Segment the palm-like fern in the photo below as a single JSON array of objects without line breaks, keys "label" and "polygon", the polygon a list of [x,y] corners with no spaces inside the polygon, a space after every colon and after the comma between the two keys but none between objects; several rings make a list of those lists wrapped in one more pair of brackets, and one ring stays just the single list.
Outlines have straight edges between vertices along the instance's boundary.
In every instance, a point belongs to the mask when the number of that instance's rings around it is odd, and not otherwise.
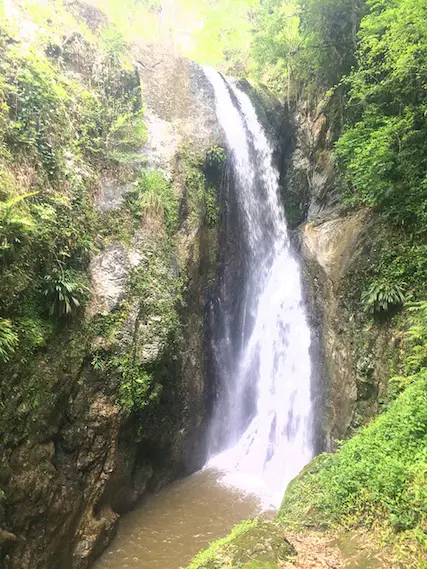
[{"label": "palm-like fern", "polygon": [[65,270],[61,267],[55,267],[50,274],[46,275],[43,279],[42,291],[44,296],[48,299],[49,305],[49,315],[61,317],[69,314],[75,309],[81,306],[84,301],[89,297],[89,290],[87,286],[83,284],[74,271],[69,270]]},{"label": "palm-like fern", "polygon": [[383,282],[375,281],[362,295],[362,301],[367,311],[373,313],[384,313],[403,304],[405,301],[405,293],[402,285],[394,284],[384,281]]}]

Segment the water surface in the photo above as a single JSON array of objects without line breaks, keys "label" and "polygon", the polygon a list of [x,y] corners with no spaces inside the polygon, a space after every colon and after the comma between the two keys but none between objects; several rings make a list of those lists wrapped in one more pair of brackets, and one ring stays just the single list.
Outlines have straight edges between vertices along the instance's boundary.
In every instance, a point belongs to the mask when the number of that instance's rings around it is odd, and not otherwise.
[{"label": "water surface", "polygon": [[173,483],[157,494],[146,499],[138,508],[121,519],[117,536],[108,549],[95,565],[93,569],[178,569],[187,565],[196,554],[211,542],[226,535],[236,523],[259,514],[262,509],[260,500],[255,497],[221,484],[221,474],[213,469],[206,469],[186,479]]}]

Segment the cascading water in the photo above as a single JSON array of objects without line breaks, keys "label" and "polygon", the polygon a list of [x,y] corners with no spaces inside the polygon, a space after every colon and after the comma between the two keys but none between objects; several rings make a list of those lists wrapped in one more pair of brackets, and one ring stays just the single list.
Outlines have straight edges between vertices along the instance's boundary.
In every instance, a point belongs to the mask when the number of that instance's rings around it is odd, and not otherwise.
[{"label": "cascading water", "polygon": [[[212,69],[205,67],[205,74],[214,88],[217,116],[225,133],[232,160],[232,180],[241,226],[240,239],[245,241],[243,285],[234,289],[235,298],[230,299],[230,286],[222,285],[217,306],[221,330],[216,334],[213,347],[219,385],[211,430],[211,454],[216,454],[209,463],[228,473],[225,478],[229,483],[266,494],[273,505],[278,505],[289,482],[312,458],[312,428],[310,334],[303,306],[300,271],[296,260],[291,253],[285,218],[279,195],[279,173],[273,162],[273,151],[248,96]],[[238,305],[238,310],[229,308]]]},{"label": "cascading water", "polygon": [[[116,569],[120,568],[149,569],[160,567],[171,569],[187,564],[196,552],[243,519],[259,514],[260,506],[278,506],[288,483],[312,457],[310,335],[304,312],[298,263],[292,255],[279,193],[279,176],[273,162],[273,152],[249,98],[235,86],[226,82],[216,71],[207,68],[205,72],[215,91],[217,115],[226,135],[231,156],[226,168],[222,190],[225,194],[221,228],[221,277],[217,298],[212,300],[211,321],[212,352],[208,361],[209,369],[214,369],[217,381],[217,394],[210,432],[210,468],[169,486],[157,495],[149,498],[119,527],[119,536],[97,565],[97,569]],[[231,486],[244,490],[244,494]]]}]

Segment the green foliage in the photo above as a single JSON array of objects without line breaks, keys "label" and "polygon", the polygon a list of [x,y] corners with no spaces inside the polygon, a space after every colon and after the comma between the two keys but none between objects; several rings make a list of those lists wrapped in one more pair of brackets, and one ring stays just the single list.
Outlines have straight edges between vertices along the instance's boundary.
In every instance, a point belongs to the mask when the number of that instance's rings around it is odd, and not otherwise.
[{"label": "green foliage", "polygon": [[131,164],[140,159],[138,154],[146,140],[146,131],[143,119],[143,112],[140,110],[136,112],[131,109],[123,109],[116,117],[112,118],[110,126],[105,138],[106,144],[106,155],[114,162],[121,164]]},{"label": "green foliage", "polygon": [[[103,339],[102,348],[94,350],[91,359],[93,369],[117,379],[117,387],[114,391],[123,410],[127,412],[139,413],[148,407],[159,403],[166,385],[168,393],[177,388],[176,381],[182,347],[182,332],[179,314],[183,304],[183,278],[173,267],[175,262],[175,252],[169,236],[158,234],[153,242],[146,244],[142,261],[132,272],[125,300],[117,310],[107,316],[96,318],[91,325],[91,336]],[[123,337],[123,330],[128,330],[129,337]],[[103,349],[106,342],[109,349]]]},{"label": "green foliage", "polygon": [[315,81],[318,88],[323,89],[335,86],[351,69],[355,62],[355,52],[357,45],[357,32],[364,12],[365,0],[298,0],[301,11],[300,33],[302,41],[297,49],[296,58],[297,74],[305,81]]},{"label": "green foliage", "polygon": [[173,186],[160,171],[154,170],[144,170],[137,186],[127,194],[127,201],[132,212],[138,219],[142,218],[146,212],[151,212],[163,218],[167,231],[171,236],[178,228],[179,217],[178,206],[178,198],[175,190]]},{"label": "green foliage", "polygon": [[160,42],[171,41],[182,54],[203,64],[214,66],[229,74],[237,76],[246,74],[250,65],[249,61],[252,21],[260,0],[217,0],[213,2],[202,2],[195,0],[174,0],[173,5],[159,0],[145,0],[137,2],[127,1],[123,3],[116,0],[105,0],[104,5],[121,32],[126,34],[126,38],[139,40],[143,38]]},{"label": "green foliage", "polygon": [[261,3],[259,8],[255,13],[255,23],[251,48],[251,53],[254,63],[256,78],[266,83],[282,96],[290,79],[292,60],[292,55],[300,41],[299,27],[300,21],[300,7],[296,1],[267,0]]},{"label": "green foliage", "polygon": [[80,276],[74,271],[65,269],[61,266],[55,266],[50,274],[44,276],[42,283],[42,293],[46,298],[49,308],[49,315],[59,318],[68,315],[81,306],[89,297],[89,289],[83,282]]},{"label": "green foliage", "polygon": [[427,7],[423,1],[396,0],[392,2],[372,0],[367,3],[371,11],[363,20],[359,34],[360,46],[357,53],[358,67],[347,79],[350,90],[349,103],[355,111],[350,117],[348,128],[337,144],[337,155],[345,167],[345,178],[348,184],[347,198],[353,202],[377,206],[383,215],[419,238],[423,237],[426,224],[427,185],[426,171],[427,165],[427,143],[424,135],[427,123],[427,96],[425,91],[427,60],[427,30],[425,24],[427,16]]},{"label": "green foliage", "polygon": [[78,139],[83,152],[96,164],[101,159],[104,164],[108,160],[114,165],[126,165],[141,162],[140,151],[146,140],[146,130],[144,125],[140,82],[138,74],[128,59],[126,53],[126,41],[123,35],[113,26],[103,31],[101,38],[101,49],[97,59],[93,60],[88,73],[97,90],[82,92],[83,102],[80,106],[84,117],[79,126]]},{"label": "green foliage", "polygon": [[[88,294],[84,274],[96,247],[98,221],[93,206],[92,193],[101,169],[114,168],[120,178],[122,163],[129,171],[137,161],[134,156],[144,143],[146,135],[142,120],[142,105],[139,79],[126,54],[126,45],[122,35],[113,27],[104,29],[98,39],[57,2],[34,11],[31,3],[24,3],[23,8],[27,17],[37,22],[37,32],[30,44],[21,41],[11,22],[2,21],[0,37],[0,257],[0,307],[4,315],[13,319],[23,347],[22,360],[28,357],[27,350],[42,347],[50,334],[49,313],[57,319],[73,311],[86,301]],[[61,25],[68,26],[61,36]]]},{"label": "green foliage", "polygon": [[134,361],[121,357],[117,360],[118,368],[121,372],[121,379],[119,391],[120,402],[123,409],[128,413],[136,410],[140,411],[150,404],[158,402],[162,392],[162,388],[161,384],[155,383],[152,375],[145,370],[144,367]]},{"label": "green foliage", "polygon": [[33,220],[29,214],[19,211],[19,204],[28,197],[35,195],[35,192],[23,195],[12,198],[6,202],[0,203],[0,259],[4,264],[8,261],[12,261],[17,249],[27,238],[34,229],[34,224]]},{"label": "green foliage", "polygon": [[204,214],[208,227],[213,228],[217,227],[219,222],[219,215],[218,194],[217,189],[213,186],[208,186],[200,196],[199,194],[199,198],[204,205]]},{"label": "green foliage", "polygon": [[408,306],[408,310],[411,316],[409,329],[404,335],[404,344],[403,346],[405,354],[404,360],[400,370],[402,374],[390,378],[389,385],[389,396],[394,397],[405,389],[419,378],[419,374],[423,369],[427,368],[427,301],[413,303]]},{"label": "green foliage", "polygon": [[[343,134],[336,144],[336,154],[341,171],[344,202],[352,206],[369,206],[375,208],[389,228],[388,240],[383,245],[374,279],[382,283],[384,302],[401,303],[402,283],[406,283],[406,295],[424,297],[427,274],[426,232],[427,222],[427,144],[425,134],[427,126],[427,97],[425,87],[427,80],[427,30],[426,26],[427,8],[423,1],[393,0],[371,0],[366,3],[369,11],[362,21],[359,34],[359,47],[356,54],[357,66],[344,81],[349,92],[347,104],[347,125]],[[375,291],[377,283],[373,282],[365,295],[365,302],[375,310],[379,307],[380,291]],[[368,301],[372,293],[373,302]]]},{"label": "green foliage", "polygon": [[298,96],[300,91],[313,97],[338,84],[344,74],[350,71],[355,60],[354,53],[357,43],[357,32],[364,10],[364,0],[269,0],[261,3],[255,14],[251,52],[255,66],[255,77],[265,82],[282,96],[287,92],[288,101],[291,97]]},{"label": "green foliage", "polygon": [[110,65],[121,66],[123,57],[126,56],[127,48],[127,42],[124,36],[115,25],[110,25],[110,26],[102,30],[100,38],[104,49],[105,59]]},{"label": "green foliage", "polygon": [[0,318],[0,362],[4,363],[8,361],[10,357],[15,351],[15,349],[18,343],[18,336],[14,330],[11,321],[7,319]]},{"label": "green foliage", "polygon": [[224,148],[216,145],[209,148],[206,154],[206,167],[218,168],[222,167],[226,159],[226,152]]},{"label": "green foliage", "polygon": [[412,317],[412,323],[406,335],[410,350],[405,359],[404,366],[404,373],[407,375],[413,375],[419,373],[423,368],[427,368],[427,302],[412,303],[409,307]]},{"label": "green foliage", "polygon": [[39,160],[48,177],[52,178],[58,175],[61,161],[60,148],[69,134],[66,109],[70,101],[70,97],[65,88],[65,83],[57,75],[55,70],[46,58],[38,54],[35,50],[25,51],[17,47],[9,51],[9,57],[4,58],[0,68],[0,72],[6,80],[5,84],[6,90],[5,95],[6,103],[10,119],[7,126],[5,143],[15,151],[23,151],[34,153],[35,158]]},{"label": "green foliage", "polygon": [[365,307],[365,310],[372,313],[385,313],[396,307],[402,306],[405,301],[405,296],[403,287],[397,284],[392,284],[388,282],[373,282],[366,291],[362,292],[362,301]]},{"label": "green foliage", "polygon": [[206,155],[195,150],[191,143],[181,149],[181,159],[185,188],[185,198],[188,221],[191,228],[199,227],[201,223],[205,223],[210,228],[216,227],[219,221],[219,210],[218,193],[217,189],[221,182],[221,178],[226,158],[226,151],[221,147],[217,146],[213,146],[207,150]]},{"label": "green foliage", "polygon": [[167,242],[163,242],[153,249],[147,251],[145,259],[133,272],[130,282],[130,292],[138,303],[139,309],[138,314],[140,323],[147,323],[147,333],[156,338],[157,349],[161,352],[166,350],[171,339],[171,333],[178,341],[180,321],[178,315],[178,310],[183,303],[182,294],[183,283],[180,275],[173,270],[168,262],[172,262],[173,250]]},{"label": "green foliage", "polygon": [[[385,412],[343,444],[337,454],[324,454],[315,459],[289,487],[280,510],[280,517],[284,522],[294,525],[314,525],[322,527],[338,524],[347,528],[362,526],[380,528],[391,533],[388,537],[402,544],[402,551],[410,556],[406,561],[418,559],[409,542],[418,544],[419,552],[424,551],[427,544],[427,478],[427,319],[427,303],[421,302],[409,306],[414,319],[406,335],[408,346],[403,368],[403,375],[391,379],[396,397]],[[417,563],[408,566],[422,568]]]}]

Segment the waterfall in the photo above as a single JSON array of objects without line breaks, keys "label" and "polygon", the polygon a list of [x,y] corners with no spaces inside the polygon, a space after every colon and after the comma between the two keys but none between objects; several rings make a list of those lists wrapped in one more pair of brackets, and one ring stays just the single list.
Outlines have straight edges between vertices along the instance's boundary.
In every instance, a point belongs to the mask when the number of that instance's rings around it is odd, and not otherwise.
[{"label": "waterfall", "polygon": [[221,284],[217,306],[219,331],[215,334],[212,347],[217,374],[218,390],[212,421],[210,441],[211,464],[226,472],[225,481],[266,495],[273,505],[278,505],[288,484],[313,457],[312,432],[310,334],[303,305],[300,268],[291,250],[279,189],[279,173],[273,162],[273,150],[249,97],[235,85],[227,81],[213,69],[205,68],[205,73],[214,90],[218,119],[225,133],[231,157],[231,182],[240,222],[239,233],[244,246],[240,283]]}]

